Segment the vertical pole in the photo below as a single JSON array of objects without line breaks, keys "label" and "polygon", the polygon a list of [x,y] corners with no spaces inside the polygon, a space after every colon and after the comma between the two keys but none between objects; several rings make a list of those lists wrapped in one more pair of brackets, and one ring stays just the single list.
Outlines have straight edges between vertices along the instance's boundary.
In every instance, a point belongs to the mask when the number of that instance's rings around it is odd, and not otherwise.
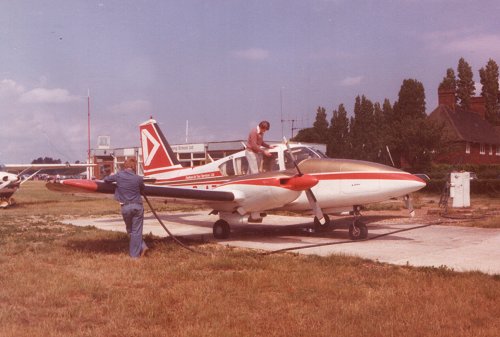
[{"label": "vertical pole", "polygon": [[280,87],[280,101],[281,119],[281,136],[282,140],[284,136],[283,123],[284,123],[283,116],[283,102],[282,87]]},{"label": "vertical pole", "polygon": [[[88,154],[87,152],[88,158],[87,163],[89,164],[91,163],[91,159],[90,140],[90,128],[91,124],[90,119],[90,89],[88,89],[87,105],[88,105],[87,109],[88,115]],[[93,174],[93,169],[91,169],[90,166],[87,170],[87,179],[90,180],[91,178],[91,174]]]}]

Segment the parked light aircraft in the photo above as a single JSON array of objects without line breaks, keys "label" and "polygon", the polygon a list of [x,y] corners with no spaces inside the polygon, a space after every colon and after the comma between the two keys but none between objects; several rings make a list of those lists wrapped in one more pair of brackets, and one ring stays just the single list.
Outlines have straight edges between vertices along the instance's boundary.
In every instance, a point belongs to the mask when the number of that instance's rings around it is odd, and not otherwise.
[{"label": "parked light aircraft", "polygon": [[[79,169],[89,167],[89,164],[13,164],[1,165],[0,163],[0,208],[5,208],[14,204],[15,202],[12,195],[19,189],[20,185],[42,170],[47,169]],[[22,177],[26,172],[36,170],[30,176],[24,179]],[[16,174],[10,172],[21,172]]]},{"label": "parked light aircraft", "polygon": [[[327,158],[322,154],[309,147],[298,144],[289,145],[281,144],[270,150],[273,156],[264,162],[262,173],[251,175],[246,174],[247,166],[245,150],[205,165],[191,168],[183,168],[180,164],[155,120],[151,119],[140,125],[140,130],[145,178],[154,180],[154,184],[146,184],[145,195],[170,198],[193,199],[209,206],[219,218],[213,225],[213,233],[216,238],[227,238],[230,233],[230,224],[236,224],[262,222],[265,212],[280,210],[301,212],[308,211],[314,215],[314,228],[319,231],[329,228],[330,220],[327,214],[348,210],[352,210],[355,219],[349,227],[349,235],[353,240],[366,238],[368,233],[367,226],[360,221],[360,209],[362,205],[404,196],[409,200],[408,194],[423,188],[426,184],[423,180],[411,174],[398,169],[380,164],[365,161]],[[72,179],[47,184],[47,188],[57,191],[114,193],[114,185],[99,181],[77,180]]]}]

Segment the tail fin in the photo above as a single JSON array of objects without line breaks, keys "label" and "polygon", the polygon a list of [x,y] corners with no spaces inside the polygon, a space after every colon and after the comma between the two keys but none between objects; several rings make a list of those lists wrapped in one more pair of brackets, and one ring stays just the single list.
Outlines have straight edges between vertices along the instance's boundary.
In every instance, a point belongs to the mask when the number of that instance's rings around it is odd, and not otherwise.
[{"label": "tail fin", "polygon": [[159,127],[157,123],[153,118],[140,125],[140,130],[142,150],[143,156],[144,176],[151,176],[160,173],[183,168],[182,167],[176,156]]}]

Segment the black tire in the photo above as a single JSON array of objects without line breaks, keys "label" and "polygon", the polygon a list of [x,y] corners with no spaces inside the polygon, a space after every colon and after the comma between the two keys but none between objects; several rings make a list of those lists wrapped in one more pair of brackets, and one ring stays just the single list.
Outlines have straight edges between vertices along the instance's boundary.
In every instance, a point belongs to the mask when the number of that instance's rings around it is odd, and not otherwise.
[{"label": "black tire", "polygon": [[315,232],[324,232],[329,229],[331,224],[329,216],[326,214],[324,214],[324,223],[320,223],[322,222],[316,217],[314,217],[314,228]]},{"label": "black tire", "polygon": [[227,221],[220,219],[214,223],[213,228],[213,236],[217,239],[226,239],[229,237],[230,231],[230,227]]},{"label": "black tire", "polygon": [[349,227],[349,236],[351,240],[359,240],[366,239],[368,235],[368,230],[365,224],[358,221],[354,221]]}]

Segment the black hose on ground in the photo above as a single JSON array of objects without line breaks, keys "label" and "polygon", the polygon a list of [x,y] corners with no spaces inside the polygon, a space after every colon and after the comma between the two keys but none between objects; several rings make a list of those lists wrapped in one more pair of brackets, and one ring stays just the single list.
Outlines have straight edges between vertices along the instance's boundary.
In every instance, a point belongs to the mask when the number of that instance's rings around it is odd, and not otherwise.
[{"label": "black hose on ground", "polygon": [[327,246],[344,244],[361,242],[373,240],[386,236],[402,232],[423,228],[431,226],[437,223],[433,223],[431,224],[417,226],[409,228],[402,229],[386,233],[377,235],[372,237],[353,241],[354,240],[330,242],[315,244],[285,248],[268,252],[263,253],[262,255],[269,255],[277,253],[280,253],[288,251],[319,247],[323,246]]},{"label": "black hose on ground", "polygon": [[192,252],[203,255],[207,255],[206,253],[196,250],[188,246],[183,243],[172,234],[164,224],[163,222],[153,207],[149,200],[145,194],[142,194],[142,195],[144,199],[147,203],[153,214],[160,224],[171,238],[173,239],[173,241],[182,247]]}]

